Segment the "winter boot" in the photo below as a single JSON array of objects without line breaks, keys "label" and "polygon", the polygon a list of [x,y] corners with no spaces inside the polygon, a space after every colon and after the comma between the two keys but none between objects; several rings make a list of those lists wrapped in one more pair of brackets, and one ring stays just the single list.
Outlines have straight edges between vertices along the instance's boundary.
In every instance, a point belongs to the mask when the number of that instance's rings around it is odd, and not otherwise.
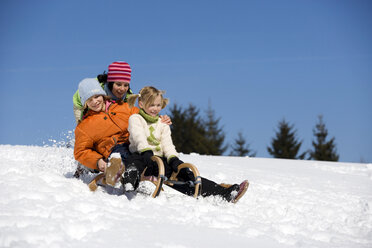
[{"label": "winter boot", "polygon": [[122,175],[125,169],[125,167],[123,163],[122,162],[121,157],[114,156],[110,158],[109,162],[105,171],[105,180],[106,184],[113,186],[118,182]]},{"label": "winter boot", "polygon": [[85,168],[84,167],[81,163],[78,162],[76,170],[74,174],[74,177],[79,179],[81,177],[86,174],[88,174],[89,171]]},{"label": "winter boot", "polygon": [[248,188],[249,184],[250,183],[246,180],[242,182],[239,186],[239,187],[238,191],[234,191],[230,194],[232,194],[232,197],[231,202],[234,203],[238,202],[238,201],[246,192]]},{"label": "winter boot", "polygon": [[134,166],[130,164],[126,171],[125,171],[121,180],[121,182],[124,188],[127,192],[136,190],[137,189],[139,185],[140,177],[138,169]]}]

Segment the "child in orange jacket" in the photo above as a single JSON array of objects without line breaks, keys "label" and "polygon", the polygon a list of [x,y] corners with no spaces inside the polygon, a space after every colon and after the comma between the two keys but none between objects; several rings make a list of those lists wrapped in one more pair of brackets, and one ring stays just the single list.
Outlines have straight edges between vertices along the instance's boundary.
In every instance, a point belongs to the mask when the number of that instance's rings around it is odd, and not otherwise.
[{"label": "child in orange jacket", "polygon": [[[83,119],[77,126],[75,130],[75,140],[74,155],[76,160],[93,171],[98,172],[107,172],[109,159],[112,154],[119,153],[122,161],[124,164],[130,154],[128,146],[128,120],[131,114],[138,113],[139,109],[135,107],[130,108],[128,104],[124,102],[116,102],[112,101],[108,98],[96,79],[92,78],[88,78],[81,81],[79,85],[79,89],[81,100],[84,105],[88,110]],[[140,173],[138,168],[133,165],[130,167],[126,166],[124,176],[132,185],[138,183]],[[117,176],[110,184],[114,185],[121,176],[124,166],[123,164],[119,167],[115,167],[116,171],[109,173]]]}]

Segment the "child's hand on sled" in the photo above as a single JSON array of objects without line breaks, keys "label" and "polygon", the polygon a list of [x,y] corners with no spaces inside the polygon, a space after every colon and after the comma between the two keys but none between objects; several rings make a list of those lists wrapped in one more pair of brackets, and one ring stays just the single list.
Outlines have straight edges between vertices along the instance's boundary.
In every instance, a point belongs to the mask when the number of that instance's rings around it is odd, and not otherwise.
[{"label": "child's hand on sled", "polygon": [[99,159],[97,163],[98,169],[102,172],[104,172],[106,170],[107,164],[102,158],[100,159]]}]

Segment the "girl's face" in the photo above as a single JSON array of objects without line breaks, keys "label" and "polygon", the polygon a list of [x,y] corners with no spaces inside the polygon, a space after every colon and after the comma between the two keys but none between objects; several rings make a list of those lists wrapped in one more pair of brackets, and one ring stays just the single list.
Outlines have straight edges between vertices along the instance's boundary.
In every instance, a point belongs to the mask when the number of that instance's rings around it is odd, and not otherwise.
[{"label": "girl's face", "polygon": [[90,109],[96,112],[98,112],[102,111],[104,103],[104,100],[102,95],[97,95],[90,97],[86,102],[89,108]]},{"label": "girl's face", "polygon": [[139,102],[139,106],[144,109],[145,112],[151,116],[154,117],[158,115],[162,108],[162,99],[160,95],[156,97],[153,103],[146,107],[144,105],[140,100]]},{"label": "girl's face", "polygon": [[117,98],[122,99],[127,92],[129,88],[129,82],[115,82],[113,83],[112,92]]}]

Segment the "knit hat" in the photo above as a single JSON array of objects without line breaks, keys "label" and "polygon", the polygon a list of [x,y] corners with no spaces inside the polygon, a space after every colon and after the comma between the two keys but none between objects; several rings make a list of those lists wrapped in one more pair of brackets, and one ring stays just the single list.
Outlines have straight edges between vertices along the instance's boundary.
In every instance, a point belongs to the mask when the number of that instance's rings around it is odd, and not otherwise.
[{"label": "knit hat", "polygon": [[82,105],[85,105],[85,102],[91,97],[95,95],[106,95],[105,91],[102,88],[97,79],[93,78],[85,78],[80,82],[78,87],[79,93],[81,100]]},{"label": "knit hat", "polygon": [[108,66],[107,82],[112,82],[121,81],[130,82],[131,78],[131,69],[128,63],[120,61],[116,61],[118,62],[114,62]]}]

